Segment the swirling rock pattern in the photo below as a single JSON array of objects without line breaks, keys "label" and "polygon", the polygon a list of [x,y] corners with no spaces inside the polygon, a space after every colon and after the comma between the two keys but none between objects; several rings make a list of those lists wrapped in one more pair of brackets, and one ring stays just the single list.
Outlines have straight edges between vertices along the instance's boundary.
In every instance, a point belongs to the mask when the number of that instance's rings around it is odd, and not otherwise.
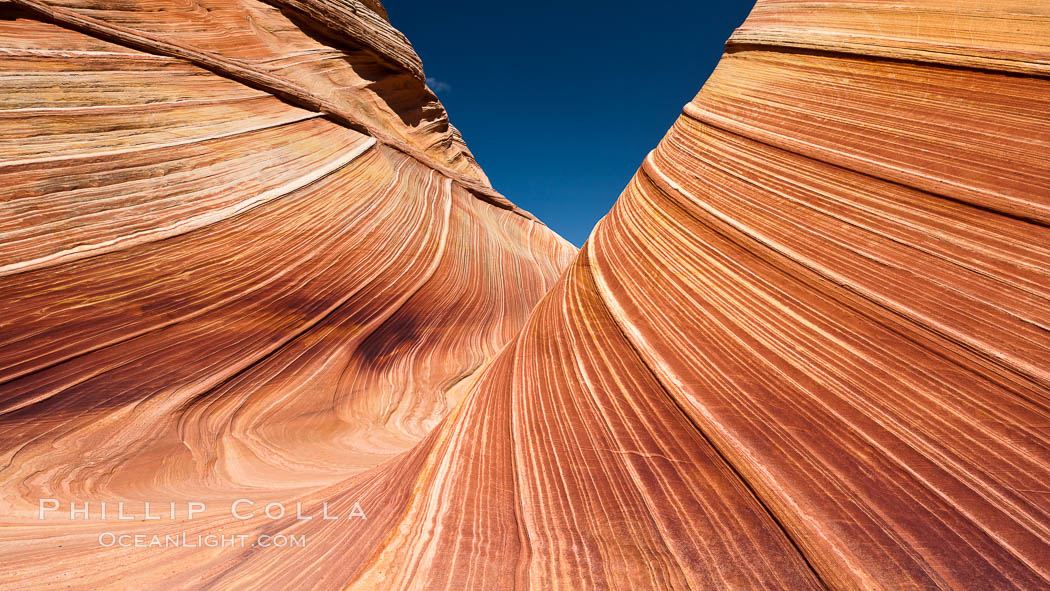
[{"label": "swirling rock pattern", "polygon": [[[490,189],[430,93],[418,91],[419,62],[373,4],[304,2],[61,6],[18,0],[19,11],[0,23],[3,204],[0,480],[5,588],[426,589],[1047,589],[1050,575],[1050,8],[1027,2],[761,0],[731,40],[719,66],[556,282],[573,249]],[[39,497],[60,500],[272,500],[345,516],[362,506],[367,520],[237,519],[221,511],[161,521],[38,520]],[[188,531],[308,534],[306,548],[100,547],[99,531],[159,534]]]},{"label": "swirling rock pattern", "polygon": [[[84,588],[200,585],[203,575],[170,576],[173,560],[192,560],[212,573],[215,556],[184,549],[135,574],[133,552],[98,552],[97,531],[121,525],[136,531],[184,531],[187,525],[231,531],[208,515],[186,520],[185,500],[225,504],[236,498],[328,501],[334,495],[315,492],[372,470],[409,449],[430,432],[524,322],[525,317],[577,250],[491,190],[424,81],[412,48],[377,14],[357,4],[346,18],[364,17],[370,42],[335,44],[293,9],[250,1],[201,4],[1,5],[0,36],[0,203],[0,487],[3,511],[1,587],[37,589],[76,583]],[[175,523],[110,523],[98,520],[99,502],[164,505],[171,499],[183,506]],[[93,503],[88,520],[41,523],[33,506],[40,497]],[[263,519],[244,530],[272,525]]]}]

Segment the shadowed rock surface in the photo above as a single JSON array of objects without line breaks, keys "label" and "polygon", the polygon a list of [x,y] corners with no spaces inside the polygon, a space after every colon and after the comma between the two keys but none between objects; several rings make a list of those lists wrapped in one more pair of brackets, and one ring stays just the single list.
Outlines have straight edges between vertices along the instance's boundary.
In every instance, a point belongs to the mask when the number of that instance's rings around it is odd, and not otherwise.
[{"label": "shadowed rock surface", "polygon": [[[0,430],[0,588],[417,589],[1047,589],[1050,574],[1050,8],[1031,2],[762,0],[730,40],[719,66],[579,252],[492,190],[426,84],[418,58],[375,3],[229,0],[194,4],[15,1],[0,7]],[[306,548],[101,547],[99,533],[306,535]],[[242,496],[255,502],[252,519],[236,519],[228,505]],[[67,520],[70,502],[91,502],[89,520]],[[62,509],[39,521],[38,498],[56,498]],[[111,515],[118,500],[140,519],[118,522]],[[207,501],[208,510],[188,520],[186,501]],[[262,515],[271,500],[289,509],[280,519]],[[144,500],[162,520],[142,521]]]}]

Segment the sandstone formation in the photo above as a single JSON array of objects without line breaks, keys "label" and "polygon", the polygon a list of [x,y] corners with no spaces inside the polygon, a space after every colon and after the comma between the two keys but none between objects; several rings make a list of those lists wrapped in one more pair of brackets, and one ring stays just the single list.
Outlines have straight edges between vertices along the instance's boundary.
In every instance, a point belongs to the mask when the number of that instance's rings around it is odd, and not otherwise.
[{"label": "sandstone formation", "polygon": [[[730,40],[721,63],[579,252],[492,190],[426,84],[418,59],[375,2],[217,0],[209,3],[14,0],[0,6],[0,192],[0,589],[164,589],[1048,589],[1050,580],[1050,7],[1031,2],[762,0]],[[106,531],[116,535],[304,535],[306,547],[143,547],[100,544]],[[231,516],[231,501],[250,498],[251,518]],[[39,519],[41,497],[60,507]],[[117,501],[136,519],[112,518]],[[71,502],[91,514],[70,520]],[[146,500],[160,519],[145,521]],[[268,501],[286,514],[265,516]]]}]

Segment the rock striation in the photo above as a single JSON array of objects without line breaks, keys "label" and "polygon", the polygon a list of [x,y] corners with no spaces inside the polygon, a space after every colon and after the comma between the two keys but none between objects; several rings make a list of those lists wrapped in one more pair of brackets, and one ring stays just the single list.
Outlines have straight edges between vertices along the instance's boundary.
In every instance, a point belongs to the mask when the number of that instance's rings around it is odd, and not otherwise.
[{"label": "rock striation", "polygon": [[[719,66],[578,252],[490,188],[425,82],[417,58],[375,3],[227,0],[207,4],[13,1],[0,22],[0,215],[0,554],[6,569],[0,588],[417,589],[1046,589],[1050,578],[1050,8],[1024,2],[762,0],[731,38]],[[306,547],[141,547],[99,543],[106,532],[116,535],[304,535]],[[134,520],[99,519],[100,502],[126,502]],[[252,516],[242,519],[227,509],[236,498],[251,499]],[[39,519],[41,497],[59,506]],[[261,511],[271,501],[282,508],[278,518]],[[163,519],[145,521],[146,500]]]},{"label": "rock striation", "polygon": [[[433,430],[522,323],[577,250],[493,191],[430,90],[410,44],[377,13],[358,3],[277,5],[225,0],[212,3],[0,3],[0,295],[0,548],[3,588],[200,586],[221,562],[241,554],[182,548],[173,552],[99,547],[99,532],[232,531],[208,513],[187,519],[189,501],[220,507],[241,496],[259,502],[327,501],[332,493],[315,494],[395,458]],[[119,502],[130,512],[178,504],[177,520],[113,522]],[[63,509],[41,523],[36,506],[41,497],[62,502]],[[69,520],[70,502],[91,503],[88,519]],[[244,524],[243,532],[271,525],[266,518]],[[197,573],[171,576],[193,562]],[[100,519],[103,500],[110,506],[110,520]],[[318,585],[339,579],[312,573]],[[154,567],[133,564],[156,556]]]}]

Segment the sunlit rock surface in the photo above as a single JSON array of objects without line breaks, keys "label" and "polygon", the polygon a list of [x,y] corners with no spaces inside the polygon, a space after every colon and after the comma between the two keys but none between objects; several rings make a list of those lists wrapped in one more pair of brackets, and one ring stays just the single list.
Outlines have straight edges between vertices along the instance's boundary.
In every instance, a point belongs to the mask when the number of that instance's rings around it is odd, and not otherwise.
[{"label": "sunlit rock surface", "polygon": [[[724,60],[560,277],[573,249],[492,190],[424,83],[418,59],[373,3],[316,1],[49,5],[19,0],[0,22],[0,191],[4,193],[0,250],[0,445],[2,588],[429,589],[1047,589],[1050,575],[1050,7],[1030,2],[825,2],[763,0],[729,42]],[[100,533],[306,535],[306,548],[103,547]],[[237,498],[252,499],[253,517],[240,521],[228,509]],[[91,502],[89,519],[69,520],[69,502]],[[115,502],[126,501],[133,522],[111,517]],[[271,520],[261,509],[272,500],[290,513]],[[187,520],[188,501],[207,502],[208,511]],[[143,501],[153,501],[160,520],[143,521]],[[62,506],[38,520],[42,496]]]},{"label": "sunlit rock surface", "polygon": [[[409,477],[399,458],[432,430],[466,393],[577,250],[492,190],[426,84],[412,47],[379,16],[362,5],[317,5],[361,26],[326,22],[291,8],[247,0],[211,3],[0,4],[0,374],[0,584],[3,588],[203,586],[234,564],[248,565],[248,549],[106,550],[96,540],[100,532],[258,531],[282,526],[267,519],[228,524],[208,514],[185,520],[188,501],[225,508],[238,497],[311,507],[333,500],[331,514],[347,516],[334,500],[381,473]],[[321,528],[340,540],[312,540],[293,568],[266,568],[254,574],[281,588],[288,576],[304,575],[317,587],[338,587],[351,573],[340,574],[350,539],[377,546],[383,513],[398,514],[398,496],[385,483],[371,500],[360,498],[368,519]],[[107,501],[112,520],[121,501],[143,518],[143,500],[162,513],[177,501],[177,521],[102,522],[100,501]],[[61,500],[65,519],[37,520],[38,497]],[[71,501],[93,505],[88,520],[68,520]],[[249,586],[246,570],[224,581]]]}]

